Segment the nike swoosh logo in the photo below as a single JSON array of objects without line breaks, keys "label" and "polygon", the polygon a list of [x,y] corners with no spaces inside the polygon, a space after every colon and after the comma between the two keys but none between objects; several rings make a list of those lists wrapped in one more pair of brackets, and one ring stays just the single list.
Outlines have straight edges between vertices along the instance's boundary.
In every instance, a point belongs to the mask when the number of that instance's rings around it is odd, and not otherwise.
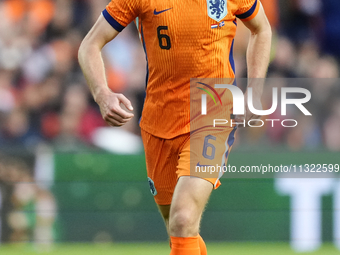
[{"label": "nike swoosh logo", "polygon": [[200,162],[198,162],[196,166],[199,167],[210,167],[212,165],[200,165]]},{"label": "nike swoosh logo", "polygon": [[158,15],[162,13],[172,9],[173,8],[170,8],[157,12],[155,8],[154,12],[154,15]]}]

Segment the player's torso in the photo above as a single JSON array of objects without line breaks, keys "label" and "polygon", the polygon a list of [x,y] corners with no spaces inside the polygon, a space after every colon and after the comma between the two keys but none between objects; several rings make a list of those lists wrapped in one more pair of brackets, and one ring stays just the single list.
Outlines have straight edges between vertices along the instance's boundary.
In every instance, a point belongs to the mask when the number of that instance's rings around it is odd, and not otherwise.
[{"label": "player's torso", "polygon": [[233,1],[221,0],[143,0],[143,12],[139,20],[143,28],[143,37],[145,41],[146,51],[149,64],[150,72],[158,68],[168,68],[169,72],[177,70],[181,70],[182,74],[194,75],[203,77],[213,75],[210,73],[217,69],[225,75],[228,70],[223,70],[221,64],[228,65],[229,56],[231,44],[236,32],[236,23],[234,14],[236,6]]},{"label": "player's torso", "polygon": [[[234,77],[232,54],[232,45],[236,30],[236,5],[233,0],[151,0],[144,0],[142,13],[137,20],[148,62],[148,74],[147,95],[142,122],[142,127],[157,125],[153,117],[159,116],[158,111],[168,116],[176,110],[176,116],[187,119],[190,97],[190,78],[204,77],[218,78]],[[150,111],[155,112],[150,115]]]}]

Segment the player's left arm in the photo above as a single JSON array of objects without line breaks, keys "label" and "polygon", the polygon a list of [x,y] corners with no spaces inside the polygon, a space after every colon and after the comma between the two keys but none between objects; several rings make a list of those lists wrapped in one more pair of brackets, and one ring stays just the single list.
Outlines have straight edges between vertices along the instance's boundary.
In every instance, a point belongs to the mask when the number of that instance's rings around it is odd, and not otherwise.
[{"label": "player's left arm", "polygon": [[[256,16],[252,19],[247,21],[243,21],[244,25],[251,31],[247,52],[247,61],[248,77],[249,81],[248,84],[248,88],[252,87],[253,93],[253,103],[255,108],[259,110],[262,109],[261,98],[263,90],[264,79],[260,79],[266,77],[270,57],[272,33],[271,27],[263,9],[262,5],[260,4],[259,10]],[[258,118],[260,116],[255,116],[247,110],[246,119],[247,120],[254,118]]]},{"label": "player's left arm", "polygon": [[247,58],[248,78],[265,78],[266,76],[268,66],[270,57],[271,45],[272,34],[271,27],[263,9],[262,5],[260,4],[259,10],[257,15],[252,19],[248,21],[243,21],[244,25],[251,31],[247,52]]}]

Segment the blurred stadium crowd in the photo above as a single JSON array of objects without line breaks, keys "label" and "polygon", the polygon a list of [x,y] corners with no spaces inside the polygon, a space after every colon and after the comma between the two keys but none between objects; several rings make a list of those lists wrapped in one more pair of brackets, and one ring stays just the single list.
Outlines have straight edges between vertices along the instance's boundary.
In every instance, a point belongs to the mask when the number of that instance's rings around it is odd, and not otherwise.
[{"label": "blurred stadium crowd", "polygon": [[[77,52],[80,42],[107,4],[109,0],[1,0],[0,5],[0,14],[2,18],[0,24],[0,148],[24,148],[31,150],[41,142],[53,145],[57,149],[69,151],[93,147],[93,133],[100,127],[105,126],[99,111],[88,90],[77,61]],[[274,30],[274,39],[271,64],[269,70],[269,77],[295,78],[299,77],[318,78],[339,78],[340,40],[340,0],[261,0]],[[109,86],[114,91],[124,93],[133,103],[136,109],[134,121],[124,128],[128,131],[139,135],[138,122],[141,112],[144,97],[145,77],[145,57],[136,30],[133,26],[129,26],[111,43],[103,50]],[[293,149],[316,148],[324,145],[331,150],[340,150],[340,111],[339,90],[334,86],[314,85],[313,95],[333,103],[329,112],[320,115],[323,119],[314,119],[301,124],[300,128],[271,131],[264,131],[269,133],[269,140],[274,144],[283,144]],[[234,53],[238,77],[246,77],[245,51],[248,39],[248,32],[240,23]]]}]

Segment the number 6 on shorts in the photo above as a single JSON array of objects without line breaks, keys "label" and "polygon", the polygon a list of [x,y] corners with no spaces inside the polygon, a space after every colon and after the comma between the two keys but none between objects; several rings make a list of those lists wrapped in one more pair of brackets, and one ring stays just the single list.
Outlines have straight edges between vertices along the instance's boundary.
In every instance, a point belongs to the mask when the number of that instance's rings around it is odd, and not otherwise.
[{"label": "number 6 on shorts", "polygon": [[[211,135],[207,135],[204,139],[203,151],[202,153],[203,157],[208,159],[213,160],[215,157],[215,150],[216,150],[214,145],[210,143],[209,144],[209,140],[216,140],[216,137]],[[211,148],[211,153],[209,156],[208,153],[208,148]]]}]

